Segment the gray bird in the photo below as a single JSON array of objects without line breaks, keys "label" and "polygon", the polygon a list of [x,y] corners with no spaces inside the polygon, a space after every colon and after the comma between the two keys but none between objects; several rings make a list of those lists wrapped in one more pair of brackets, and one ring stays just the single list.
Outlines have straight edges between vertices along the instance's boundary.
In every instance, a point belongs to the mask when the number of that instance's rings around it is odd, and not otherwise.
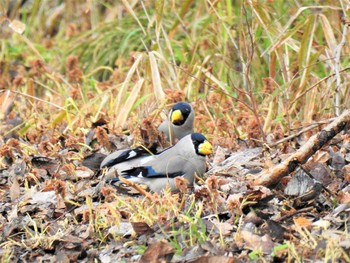
[{"label": "gray bird", "polygon": [[[123,171],[117,164],[114,168],[118,171],[120,171],[120,175],[129,180],[139,184],[147,185],[151,191],[159,193],[169,184],[171,191],[176,190],[176,187],[174,178],[180,176],[184,178],[192,185],[194,181],[194,174],[201,175],[206,171],[206,164],[205,157],[212,153],[212,146],[202,134],[198,133],[193,133],[184,137],[175,145],[153,156],[147,156],[139,161],[139,165]],[[108,181],[113,184],[121,182],[117,177]]]},{"label": "gray bird", "polygon": [[193,133],[194,119],[194,111],[190,103],[183,102],[177,102],[172,108],[169,114],[169,118],[162,123],[158,128],[159,131],[163,132],[169,141],[174,144],[176,140],[179,140],[185,136],[189,134]]},{"label": "gray bird", "polygon": [[[164,133],[166,137],[170,140],[170,136],[171,137],[172,145],[176,138],[179,140],[185,136],[189,134],[193,133],[194,111],[192,107],[189,103],[183,102],[179,102],[174,105],[169,115],[169,120],[164,121],[159,127],[158,130]],[[144,157],[149,156],[156,153],[156,145],[152,145],[152,147],[147,149],[143,147],[137,147],[132,149],[122,150],[117,151],[105,157],[101,163],[100,168],[110,168],[106,174],[106,178],[114,177],[115,170],[119,174],[122,170],[126,170],[132,167],[139,165],[141,160],[144,160]],[[171,132],[171,136],[168,135],[170,130]]]}]

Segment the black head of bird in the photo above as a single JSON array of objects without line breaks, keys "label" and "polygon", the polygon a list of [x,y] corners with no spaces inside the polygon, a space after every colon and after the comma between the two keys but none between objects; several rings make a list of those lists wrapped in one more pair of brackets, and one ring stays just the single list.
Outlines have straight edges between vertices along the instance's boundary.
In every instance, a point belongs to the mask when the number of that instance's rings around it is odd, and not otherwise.
[{"label": "black head of bird", "polygon": [[158,130],[164,133],[168,140],[173,144],[187,135],[193,133],[194,119],[194,111],[190,103],[182,102],[177,102],[172,108],[169,115],[168,119],[163,122],[159,127]]},{"label": "black head of bird", "polygon": [[191,119],[189,119],[190,114],[193,112],[192,106],[190,104],[182,102],[179,102],[174,105],[171,112],[171,121],[174,125],[179,126],[183,125],[186,121],[194,121]]}]

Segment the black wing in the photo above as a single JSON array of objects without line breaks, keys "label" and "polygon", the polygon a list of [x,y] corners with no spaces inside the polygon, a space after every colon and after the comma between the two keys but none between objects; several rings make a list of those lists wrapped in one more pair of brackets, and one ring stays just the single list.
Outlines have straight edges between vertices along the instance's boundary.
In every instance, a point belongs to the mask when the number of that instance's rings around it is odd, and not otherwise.
[{"label": "black wing", "polygon": [[108,168],[120,163],[126,161],[143,156],[146,156],[151,154],[157,154],[156,151],[156,146],[155,148],[153,144],[151,147],[147,149],[143,147],[140,146],[133,149],[126,150],[119,155],[119,156],[115,158],[110,160],[100,168],[104,168],[106,167]]},{"label": "black wing", "polygon": [[127,177],[136,177],[155,178],[160,178],[165,177],[172,178],[183,175],[184,173],[183,171],[179,171],[171,173],[165,173],[157,172],[150,166],[140,166],[138,167],[132,168],[128,170],[122,171],[122,175],[125,175],[127,179]]}]

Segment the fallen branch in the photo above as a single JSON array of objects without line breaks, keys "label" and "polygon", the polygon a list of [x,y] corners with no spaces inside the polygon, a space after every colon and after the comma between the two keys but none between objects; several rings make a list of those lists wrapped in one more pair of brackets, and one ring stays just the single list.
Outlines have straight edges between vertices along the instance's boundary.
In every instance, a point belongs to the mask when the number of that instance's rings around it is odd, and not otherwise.
[{"label": "fallen branch", "polygon": [[299,164],[303,164],[317,151],[321,148],[327,143],[337,134],[344,129],[346,125],[350,122],[350,110],[346,110],[337,118],[318,133],[311,137],[302,147],[289,157],[281,163],[275,166],[261,172],[253,182],[253,185],[257,185],[272,186],[276,184],[285,176],[292,172],[297,168]]}]

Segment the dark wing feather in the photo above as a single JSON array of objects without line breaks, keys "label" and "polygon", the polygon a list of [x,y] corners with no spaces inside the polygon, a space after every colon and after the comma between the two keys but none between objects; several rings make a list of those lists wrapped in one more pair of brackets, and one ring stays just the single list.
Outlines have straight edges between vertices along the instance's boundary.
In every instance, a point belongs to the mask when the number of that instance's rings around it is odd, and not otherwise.
[{"label": "dark wing feather", "polygon": [[119,156],[115,158],[110,160],[100,168],[104,168],[106,167],[108,168],[120,163],[136,158],[143,156],[151,155],[150,154],[150,152],[154,154],[156,153],[156,146],[155,148],[153,144],[149,149],[145,149],[145,148],[140,146],[133,149],[127,150],[126,150],[119,155]]},{"label": "dark wing feather", "polygon": [[156,178],[160,178],[165,177],[172,178],[183,175],[184,173],[183,171],[179,171],[172,173],[163,173],[157,172],[150,166],[140,166],[127,170],[123,171],[122,174],[127,176],[134,177]]}]

